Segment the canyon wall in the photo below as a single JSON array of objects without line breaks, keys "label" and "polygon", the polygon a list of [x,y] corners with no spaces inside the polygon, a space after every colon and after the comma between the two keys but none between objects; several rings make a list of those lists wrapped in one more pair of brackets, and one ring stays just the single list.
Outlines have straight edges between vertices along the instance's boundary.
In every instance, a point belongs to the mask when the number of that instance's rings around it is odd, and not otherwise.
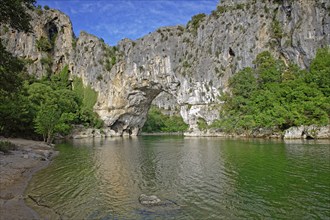
[{"label": "canyon wall", "polygon": [[[286,63],[293,62],[303,68],[308,68],[318,48],[330,45],[330,2],[326,0],[272,0],[222,0],[210,15],[201,14],[194,16],[186,26],[161,27],[154,32],[136,40],[124,39],[113,47],[105,44],[103,40],[82,31],[77,39],[74,35],[70,19],[60,11],[52,9],[31,11],[33,32],[29,33],[18,32],[1,24],[0,37],[7,50],[26,60],[28,72],[38,77],[59,72],[67,64],[72,77],[79,76],[85,85],[89,85],[99,94],[94,109],[105,123],[106,130],[113,135],[137,135],[143,126],[151,104],[167,109],[180,112],[185,122],[189,124],[189,132],[199,134],[197,121],[203,119],[209,124],[218,117],[218,112],[221,105],[218,98],[222,91],[228,91],[228,79],[240,69],[253,65],[253,61],[260,52],[268,50],[276,57],[283,59]],[[43,45],[47,40],[49,44]]]}]

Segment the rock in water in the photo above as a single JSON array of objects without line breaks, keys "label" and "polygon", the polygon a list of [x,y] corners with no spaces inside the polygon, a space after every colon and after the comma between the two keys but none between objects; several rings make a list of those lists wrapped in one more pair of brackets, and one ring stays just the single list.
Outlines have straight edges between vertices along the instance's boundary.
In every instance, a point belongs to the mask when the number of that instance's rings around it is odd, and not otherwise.
[{"label": "rock in water", "polygon": [[147,196],[149,195],[141,194],[139,198],[139,200],[140,204],[145,205],[154,206],[161,205],[161,201],[157,196],[153,195]]}]

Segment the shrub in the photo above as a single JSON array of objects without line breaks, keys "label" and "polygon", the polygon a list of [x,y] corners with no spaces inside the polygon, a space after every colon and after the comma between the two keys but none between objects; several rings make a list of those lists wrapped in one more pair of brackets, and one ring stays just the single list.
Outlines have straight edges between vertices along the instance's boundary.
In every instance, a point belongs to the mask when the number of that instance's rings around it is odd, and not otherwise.
[{"label": "shrub", "polygon": [[278,40],[280,40],[283,36],[283,32],[280,22],[278,20],[274,20],[271,25],[272,31],[272,37]]},{"label": "shrub", "polygon": [[182,32],[184,32],[184,30],[185,30],[183,26],[178,26],[177,29]]},{"label": "shrub", "polygon": [[147,120],[144,125],[142,129],[143,132],[151,132],[149,133],[156,132],[182,132],[187,130],[188,129],[188,125],[184,123],[183,118],[179,115],[174,115],[170,116],[162,113],[160,109],[152,105],[148,113]]},{"label": "shrub", "polygon": [[101,75],[100,73],[97,77],[97,80],[100,81],[103,79],[102,73]]},{"label": "shrub", "polygon": [[17,149],[17,146],[14,144],[8,141],[0,141],[0,151],[1,151],[6,154],[10,152],[8,151],[15,150]]},{"label": "shrub", "polygon": [[76,49],[77,44],[77,40],[74,38],[72,38],[72,45],[73,49]]},{"label": "shrub", "polygon": [[236,6],[236,10],[244,10],[244,6],[246,5],[243,4],[237,4]]},{"label": "shrub", "polygon": [[45,65],[50,66],[52,64],[52,60],[50,56],[46,56],[48,57],[42,57],[40,61],[42,65]]},{"label": "shrub", "polygon": [[199,130],[203,131],[207,130],[209,126],[208,125],[205,119],[200,117],[197,119],[197,123]]},{"label": "shrub", "polygon": [[42,36],[39,40],[36,41],[36,46],[39,51],[47,52],[51,50],[52,49],[52,45],[46,37]]},{"label": "shrub", "polygon": [[275,59],[269,52],[265,51],[258,55],[254,62],[255,68],[245,68],[234,75],[229,81],[229,87],[231,92],[222,94],[221,99],[224,103],[221,108],[220,113],[220,119],[211,126],[220,128],[225,131],[243,133],[249,134],[251,131],[266,128],[275,131],[282,131],[292,126],[311,125],[327,125],[329,122],[330,103],[328,98],[330,93],[329,68],[329,60],[330,53],[328,49],[322,49],[318,51],[316,58],[312,62],[309,72],[304,70],[300,70],[296,65],[285,66],[282,60]]},{"label": "shrub", "polygon": [[8,33],[9,32],[9,28],[8,27],[4,25],[3,28],[4,33]]},{"label": "shrub", "polygon": [[197,31],[199,27],[201,22],[203,21],[206,16],[204,13],[200,13],[202,14],[198,14],[192,17],[192,19],[188,22],[187,26],[192,28],[192,32],[193,34],[197,34]]}]

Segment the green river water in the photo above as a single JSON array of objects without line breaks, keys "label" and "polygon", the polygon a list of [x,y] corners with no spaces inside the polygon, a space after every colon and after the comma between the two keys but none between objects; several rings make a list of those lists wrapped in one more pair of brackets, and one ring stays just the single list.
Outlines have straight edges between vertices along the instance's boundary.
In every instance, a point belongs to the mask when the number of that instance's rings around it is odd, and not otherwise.
[{"label": "green river water", "polygon": [[[60,154],[49,167],[36,174],[32,179],[25,193],[27,205],[35,209],[45,219],[171,219],[330,219],[330,141],[283,141],[204,138],[191,138],[176,136],[143,136],[133,138],[83,139],[57,145]],[[160,206],[150,207],[141,205],[138,200],[141,193],[158,196],[165,203]]]}]

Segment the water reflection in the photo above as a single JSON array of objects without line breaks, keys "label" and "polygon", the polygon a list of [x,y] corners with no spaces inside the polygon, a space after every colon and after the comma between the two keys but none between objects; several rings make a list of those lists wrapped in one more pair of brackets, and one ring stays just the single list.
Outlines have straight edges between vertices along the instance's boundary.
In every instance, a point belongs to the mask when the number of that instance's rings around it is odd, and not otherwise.
[{"label": "water reflection", "polygon": [[[325,219],[330,217],[330,178],[330,150],[328,142],[308,142],[256,140],[230,140],[214,138],[153,137],[94,139],[83,139],[58,146],[61,153],[51,166],[36,175],[30,183],[27,194],[40,198],[50,210],[39,209],[43,216],[47,216],[52,220],[56,215],[63,219],[205,219],[285,218],[316,218]],[[138,203],[138,198],[141,193],[157,195],[169,205],[158,207],[144,207]],[[29,201],[30,206],[34,206],[33,202]],[[50,215],[51,209],[54,215]]]}]

